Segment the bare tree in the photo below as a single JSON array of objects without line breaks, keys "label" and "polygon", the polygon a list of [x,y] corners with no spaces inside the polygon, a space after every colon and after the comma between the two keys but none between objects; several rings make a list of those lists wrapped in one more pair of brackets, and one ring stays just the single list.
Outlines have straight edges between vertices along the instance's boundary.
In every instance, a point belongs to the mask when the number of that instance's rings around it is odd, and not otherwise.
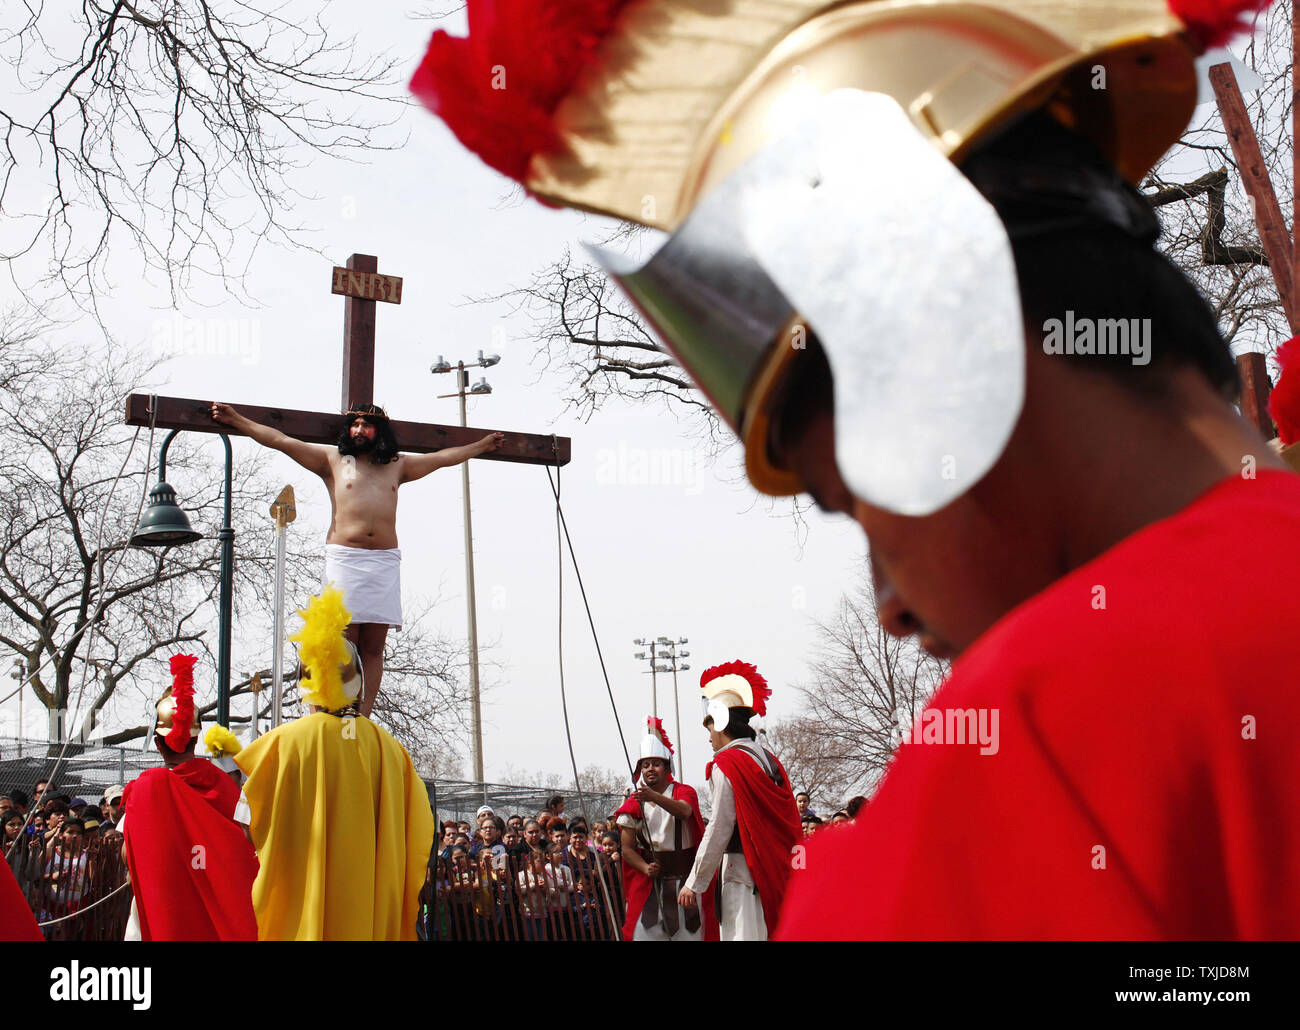
[{"label": "bare tree", "polygon": [[[186,547],[146,550],[129,547],[147,486],[146,467],[151,461],[149,432],[134,433],[122,424],[121,398],[151,371],[146,361],[102,350],[82,354],[37,344],[21,349],[20,363],[40,373],[4,384],[0,396],[0,592],[0,642],[15,654],[29,675],[28,688],[48,713],[50,741],[90,736],[111,698],[128,683],[155,697],[167,656],[181,650],[208,651],[208,625],[218,584],[219,551],[214,531],[220,517],[222,476],[212,456],[182,437],[172,450],[168,477],[185,487],[181,496],[198,529],[209,531],[206,540]],[[242,559],[235,564],[237,608],[269,592],[269,520],[253,521],[268,488],[258,461],[236,467],[232,492]],[[301,555],[293,555],[289,582],[301,582],[307,571]]]},{"label": "bare tree", "polygon": [[0,17],[0,64],[7,72],[0,104],[0,204],[7,217],[0,224],[0,248],[25,294],[43,284],[95,311],[97,298],[125,275],[123,255],[130,253],[165,280],[174,298],[192,288],[196,275],[212,276],[225,287],[240,287],[256,247],[264,240],[297,244],[302,236],[286,216],[301,194],[297,177],[311,155],[346,156],[395,145],[384,132],[400,115],[405,100],[394,88],[395,58],[366,55],[353,38],[337,38],[326,25],[324,0],[256,4],[245,0],[86,0],[73,6],[26,0],[5,5]]},{"label": "bare tree", "polygon": [[772,721],[763,732],[764,744],[776,754],[787,771],[794,792],[806,792],[816,807],[835,809],[842,806],[856,783],[861,779],[854,765],[845,761],[839,744],[821,733],[815,720],[806,715]]},{"label": "bare tree", "polygon": [[910,727],[945,675],[947,665],[921,649],[913,638],[900,639],[887,634],[878,623],[874,594],[864,564],[857,589],[842,598],[835,616],[819,626],[819,644],[810,665],[810,681],[799,688],[805,702],[792,725],[777,724],[772,746],[793,777],[796,769],[827,784],[838,806],[851,795],[872,793],[901,741],[904,729]]},{"label": "bare tree", "polygon": [[579,783],[583,792],[606,794],[620,794],[631,786],[628,772],[600,766],[596,764],[588,764],[579,770]]},{"label": "bare tree", "polygon": [[[426,628],[428,617],[437,605],[436,599],[405,613],[406,624],[401,634],[390,634],[385,649],[383,678],[372,717],[387,726],[407,749],[421,774],[430,777],[457,777],[461,756],[470,730],[468,715],[470,702],[466,641],[439,636]],[[484,694],[491,693],[492,662],[484,659],[485,648],[480,648],[480,675],[485,679]]]},{"label": "bare tree", "polygon": [[[549,373],[564,381],[564,409],[587,421],[613,398],[635,404],[658,403],[698,431],[717,449],[722,439],[722,425],[715,412],[671,355],[662,350],[639,316],[601,269],[586,261],[576,260],[567,248],[558,260],[538,270],[527,284],[496,295],[479,298],[475,302],[500,304],[531,324],[528,338],[543,373]],[[629,236],[629,230],[615,235]]]},{"label": "bare tree", "polygon": [[[508,762],[501,773],[506,783],[555,790],[560,793],[574,794],[576,790],[571,773],[538,770],[529,771]],[[630,787],[628,773],[595,764],[589,764],[579,770],[579,780],[583,792],[594,794],[621,794]]]}]

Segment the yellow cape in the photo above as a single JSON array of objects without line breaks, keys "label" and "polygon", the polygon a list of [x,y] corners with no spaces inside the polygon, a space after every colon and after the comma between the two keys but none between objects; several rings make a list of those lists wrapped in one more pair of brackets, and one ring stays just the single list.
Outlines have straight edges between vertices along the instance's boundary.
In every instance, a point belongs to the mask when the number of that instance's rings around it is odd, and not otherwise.
[{"label": "yellow cape", "polygon": [[251,835],[261,864],[252,892],[260,940],[414,940],[417,910],[433,840],[433,818],[426,789],[405,749],[387,732],[364,717],[343,718],[319,712],[273,730],[244,748],[234,759],[249,778],[243,787],[252,811]]}]

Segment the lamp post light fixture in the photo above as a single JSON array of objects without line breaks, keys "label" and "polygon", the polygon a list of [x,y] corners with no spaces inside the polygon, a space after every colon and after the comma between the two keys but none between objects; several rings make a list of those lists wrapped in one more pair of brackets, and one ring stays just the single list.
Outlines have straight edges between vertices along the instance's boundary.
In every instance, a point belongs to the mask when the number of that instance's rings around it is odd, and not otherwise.
[{"label": "lamp post light fixture", "polygon": [[[474,777],[480,783],[484,782],[484,768],[474,572],[469,472],[469,462],[461,462],[462,482],[463,518],[465,541],[470,682],[471,691]],[[471,388],[467,369],[475,367],[488,368],[500,362],[500,356],[495,354],[485,355],[480,349],[477,361],[467,365],[463,360],[453,365],[440,354],[430,370],[434,375],[456,371],[458,388],[455,393],[439,396],[439,400],[457,396],[459,403],[460,425],[467,428],[466,395],[489,395],[493,389],[483,376]]]},{"label": "lamp post light fixture", "polygon": [[636,660],[650,662],[648,671],[652,678],[652,715],[657,716],[657,674],[661,672],[673,674],[673,693],[676,722],[677,758],[677,777],[684,780],[684,740],[682,734],[680,716],[680,704],[677,688],[677,671],[689,671],[690,665],[680,664],[679,659],[689,656],[689,652],[678,650],[679,645],[688,643],[687,637],[674,641],[662,636],[654,639],[638,638],[632,642],[637,646],[649,646],[649,653],[640,650],[633,655]]},{"label": "lamp post light fixture", "polygon": [[[224,727],[229,727],[231,637],[234,549],[234,532],[231,522],[233,464],[232,451],[228,435],[220,433],[225,453],[223,504],[223,523],[217,533],[221,548],[219,604],[218,670],[217,680],[218,696],[217,722]],[[179,546],[201,540],[203,535],[192,528],[186,515],[177,503],[175,492],[166,481],[166,458],[170,444],[180,430],[173,429],[166,435],[160,450],[157,482],[150,492],[148,505],[130,542],[133,547],[164,547]]]}]

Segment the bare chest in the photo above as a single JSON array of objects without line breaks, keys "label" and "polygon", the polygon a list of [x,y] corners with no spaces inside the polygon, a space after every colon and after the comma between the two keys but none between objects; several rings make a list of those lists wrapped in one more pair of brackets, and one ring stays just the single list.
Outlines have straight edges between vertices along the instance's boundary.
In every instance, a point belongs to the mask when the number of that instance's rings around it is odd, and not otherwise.
[{"label": "bare chest", "polygon": [[332,462],[333,480],[333,493],[337,503],[343,505],[362,503],[370,505],[387,501],[395,505],[400,481],[399,461],[378,465],[363,457],[350,456],[340,456]]}]

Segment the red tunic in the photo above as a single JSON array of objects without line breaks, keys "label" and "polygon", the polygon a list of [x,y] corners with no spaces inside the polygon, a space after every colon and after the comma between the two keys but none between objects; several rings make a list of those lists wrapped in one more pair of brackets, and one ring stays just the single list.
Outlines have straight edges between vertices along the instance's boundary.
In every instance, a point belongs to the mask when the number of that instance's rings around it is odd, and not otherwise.
[{"label": "red tunic", "polygon": [[123,796],[125,815],[125,849],[143,940],[257,940],[257,927],[252,902],[252,885],[258,869],[256,854],[233,817],[240,791],[231,778],[207,759],[195,758],[172,769],[150,769],[126,786]]},{"label": "red tunic", "polygon": [[779,929],[782,938],[1296,938],[1300,932],[1300,764],[1294,733],[1300,722],[1300,639],[1294,595],[1300,572],[1300,477],[1265,471],[1255,480],[1227,479],[1176,515],[1144,528],[1007,614],[962,655],[931,709],[985,709],[999,714],[996,754],[978,744],[912,742],[902,747],[876,797],[852,828],[811,842],[804,870],[795,873]]},{"label": "red tunic", "polygon": [[[631,941],[643,908],[650,895],[651,883],[649,878],[624,861],[622,865],[626,910],[623,931],[624,939]],[[702,840],[704,828],[697,792],[689,785],[677,782],[670,777],[669,782],[672,789],[669,795],[674,800],[684,800],[690,804],[692,812],[691,823],[696,844]],[[712,886],[699,899],[704,940],[718,941],[718,924],[714,912],[714,893],[716,887]],[[614,816],[627,815],[636,820],[643,819],[641,803],[633,797],[627,797]]]}]

